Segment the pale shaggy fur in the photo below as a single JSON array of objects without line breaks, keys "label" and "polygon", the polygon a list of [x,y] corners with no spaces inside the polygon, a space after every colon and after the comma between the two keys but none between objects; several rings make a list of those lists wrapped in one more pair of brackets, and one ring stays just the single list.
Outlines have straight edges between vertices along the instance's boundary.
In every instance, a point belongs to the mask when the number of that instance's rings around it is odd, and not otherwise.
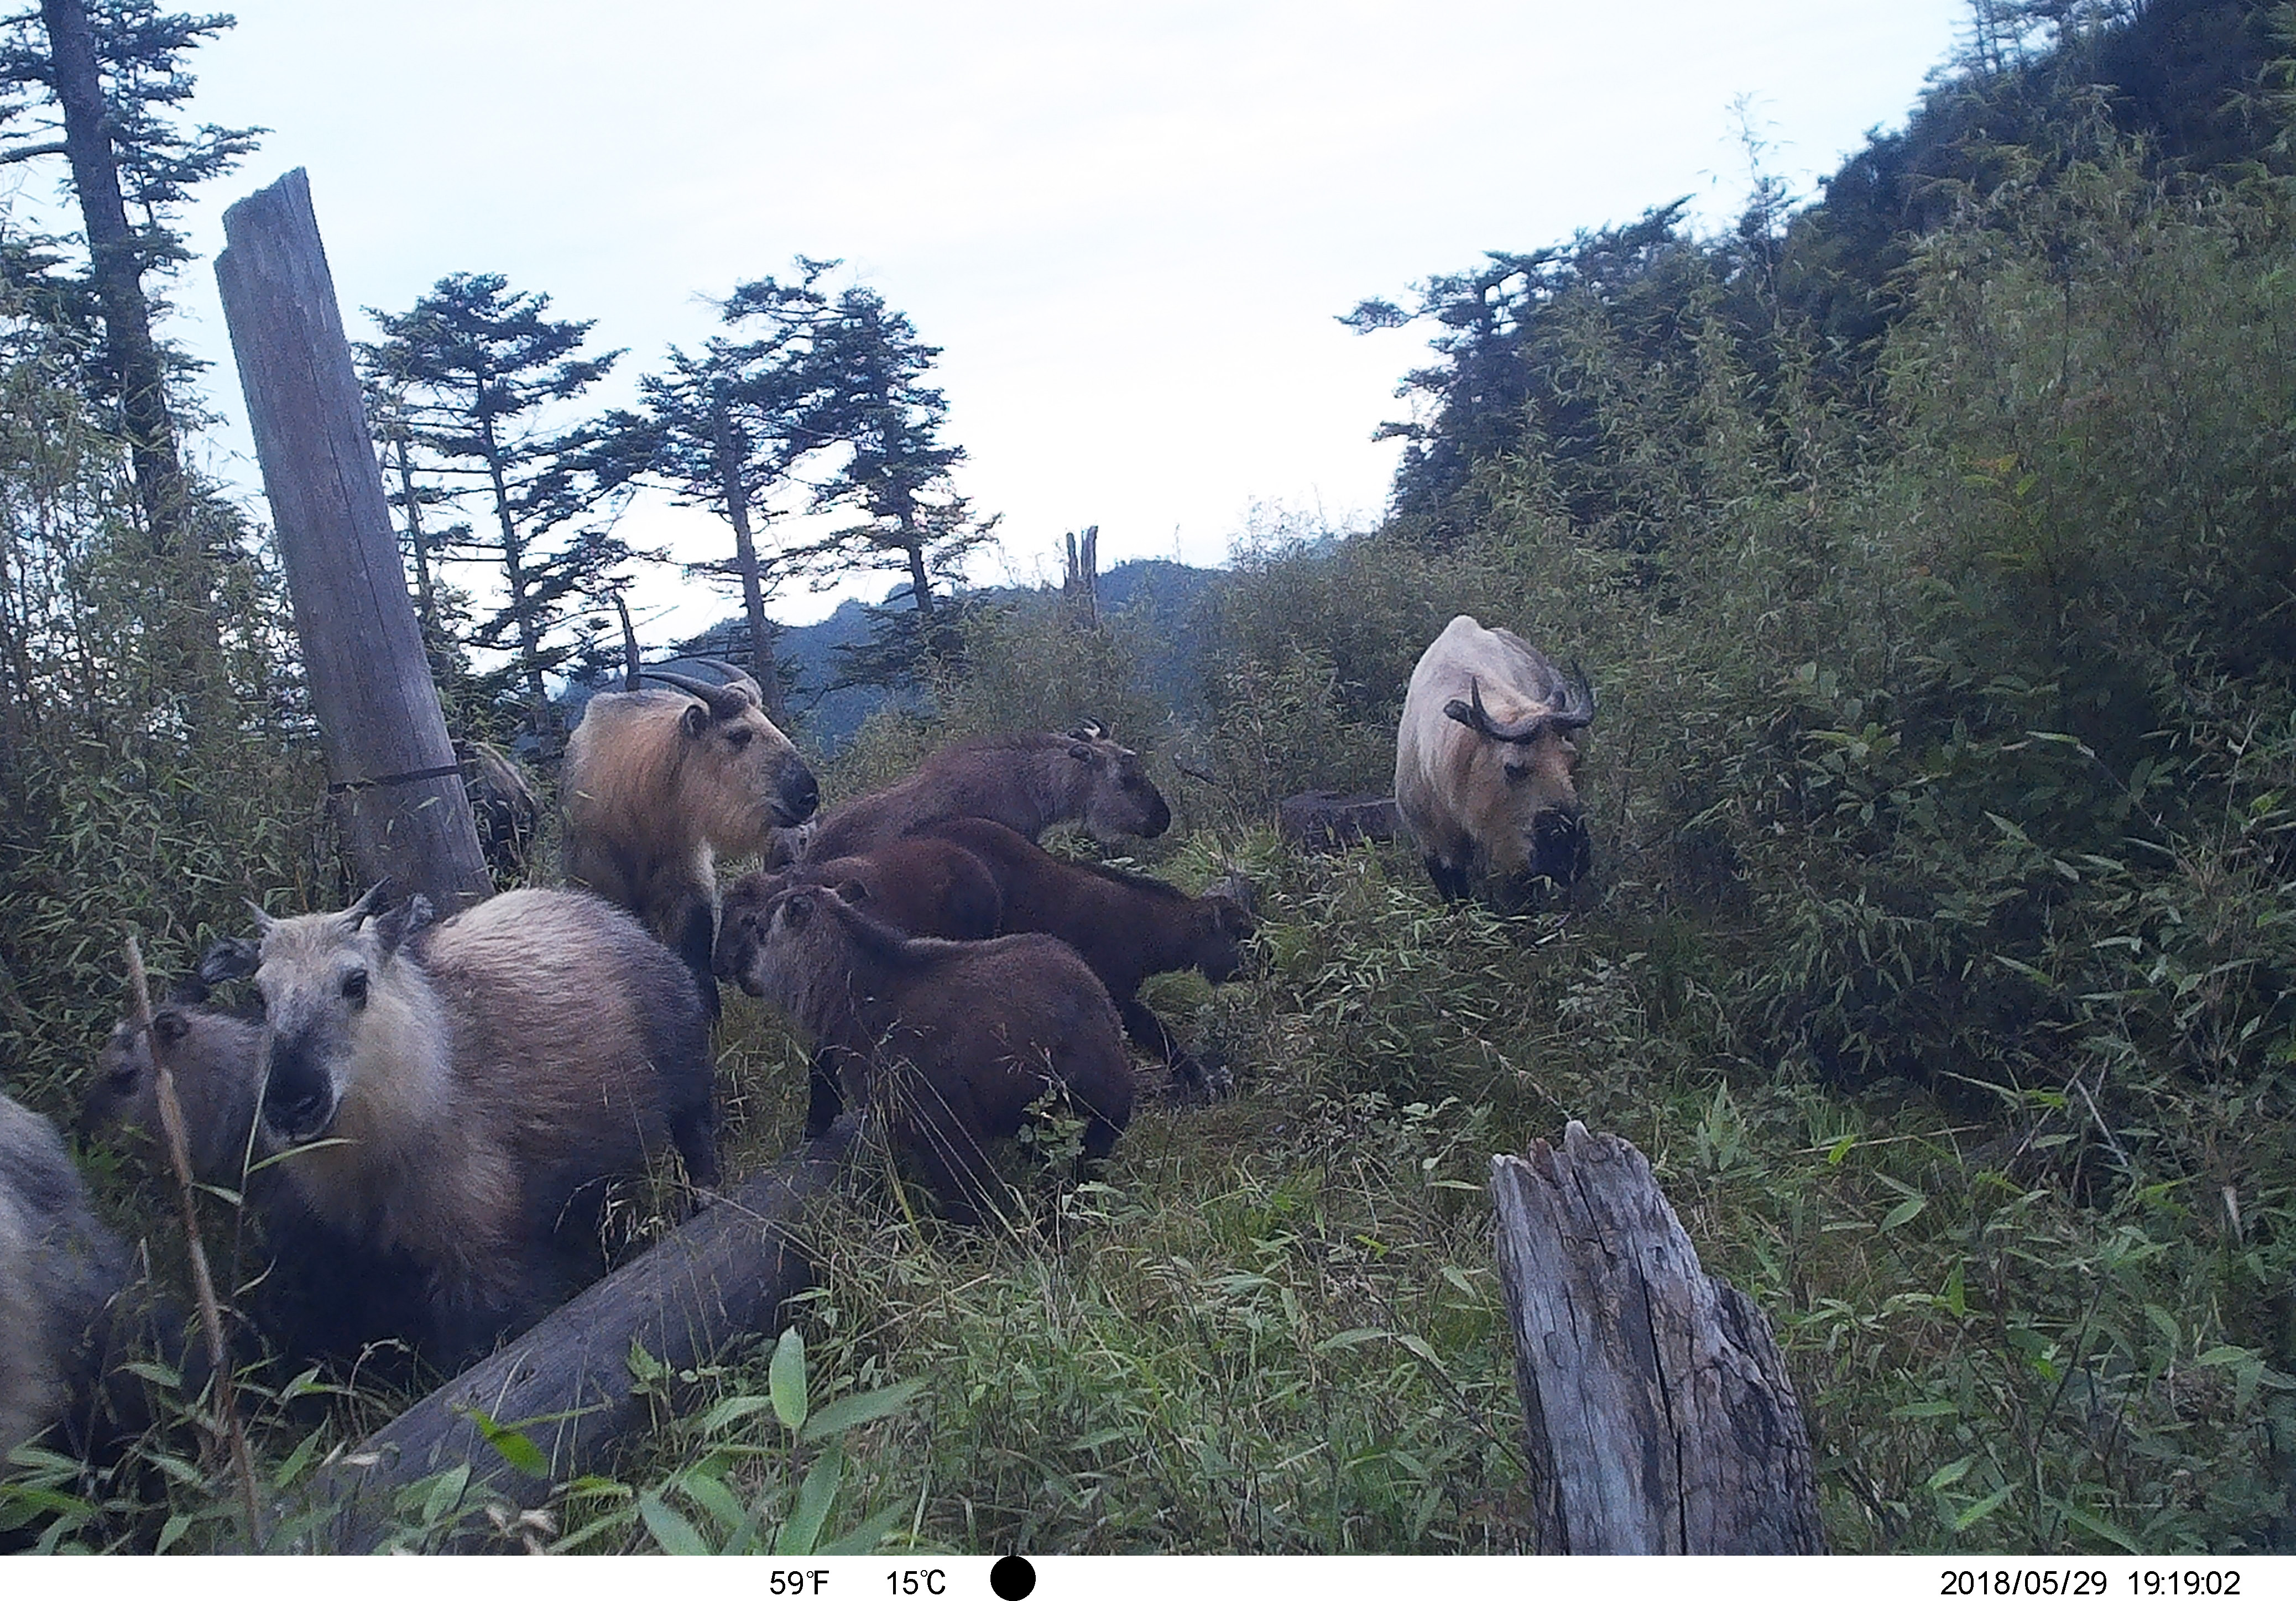
[{"label": "pale shaggy fur", "polygon": [[[701,703],[682,690],[646,690],[595,695],[569,741],[561,779],[566,822],[565,867],[570,883],[591,889],[636,914],[656,935],[693,959],[683,946],[697,899],[706,912],[715,907],[715,862],[719,854],[734,860],[765,850],[775,824],[798,822],[780,799],[787,784],[810,778],[791,743],[758,709],[731,722],[717,721],[700,737],[682,731],[686,710]],[[708,951],[704,942],[698,976],[707,983]],[[727,739],[737,731],[745,738],[737,750]]]},{"label": "pale shaggy fur", "polygon": [[1010,735],[964,742],[933,753],[908,779],[836,808],[822,819],[803,847],[808,862],[858,854],[947,819],[967,817],[988,818],[1033,840],[1056,823],[1075,821],[1104,843],[1128,835],[1154,837],[1170,825],[1169,807],[1147,777],[1136,753],[1103,737],[1043,732]]},{"label": "pale shaggy fur", "polygon": [[1530,868],[1535,820],[1545,811],[1577,812],[1576,746],[1567,734],[1549,730],[1529,747],[1501,744],[1450,718],[1444,708],[1477,688],[1490,718],[1500,723],[1561,705],[1565,682],[1548,659],[1509,630],[1485,628],[1471,616],[1457,616],[1426,649],[1414,670],[1398,727],[1395,793],[1399,813],[1429,862],[1460,875],[1480,870],[1513,878]]},{"label": "pale shaggy fur", "polygon": [[[387,951],[375,918],[346,927],[347,914],[317,914],[271,922],[265,931],[258,977],[269,1006],[264,1048],[274,1094],[280,1092],[279,1040],[290,1034],[332,1078],[336,1106],[323,1144],[295,1152],[283,1166],[311,1213],[380,1251],[404,1251],[427,1266],[441,1308],[493,1313],[496,1328],[536,1311],[537,1254],[578,1192],[612,1174],[636,1172],[666,1134],[676,1139],[697,1182],[716,1180],[707,1026],[687,974],[627,916],[586,894],[522,889],[498,895]],[[365,1006],[354,1009],[341,1000],[342,974],[355,966],[370,974]]]},{"label": "pale shaggy fur", "polygon": [[96,1333],[107,1304],[127,1278],[127,1248],[94,1218],[65,1145],[47,1120],[0,1095],[0,1457],[54,1423],[88,1393],[94,1381]]}]

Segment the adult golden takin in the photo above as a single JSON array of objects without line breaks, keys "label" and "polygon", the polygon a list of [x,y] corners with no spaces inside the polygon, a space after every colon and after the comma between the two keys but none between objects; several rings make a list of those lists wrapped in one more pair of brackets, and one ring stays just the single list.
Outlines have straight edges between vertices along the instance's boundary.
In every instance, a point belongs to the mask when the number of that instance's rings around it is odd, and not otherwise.
[{"label": "adult golden takin", "polygon": [[1582,673],[1563,674],[1547,658],[1509,630],[1487,628],[1462,614],[1428,647],[1414,670],[1398,727],[1395,791],[1398,806],[1438,890],[1448,899],[1464,898],[1484,875],[1500,880],[1510,898],[1526,898],[1542,880],[1568,886],[1585,875],[1592,857],[1574,775],[1579,756],[1576,737],[1595,716],[1595,692]]}]

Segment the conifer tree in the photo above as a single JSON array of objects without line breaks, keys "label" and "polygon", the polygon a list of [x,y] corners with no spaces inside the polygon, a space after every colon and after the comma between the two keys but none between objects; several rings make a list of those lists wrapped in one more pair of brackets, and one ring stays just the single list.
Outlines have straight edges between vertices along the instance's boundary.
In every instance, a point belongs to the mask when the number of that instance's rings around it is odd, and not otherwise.
[{"label": "conifer tree", "polygon": [[857,511],[862,519],[800,553],[811,563],[847,570],[889,569],[906,573],[921,645],[931,653],[947,657],[954,649],[953,628],[932,588],[935,576],[953,579],[964,555],[988,539],[997,519],[974,520],[968,500],[955,494],[951,476],[965,452],[940,440],[948,409],[942,391],[924,382],[940,350],[922,342],[906,315],[890,308],[873,290],[857,287],[845,291],[816,331],[802,370],[804,381],[791,426],[809,441],[844,447],[842,461],[813,492],[816,509]]},{"label": "conifer tree", "polygon": [[0,20],[0,130],[16,131],[26,141],[0,148],[0,167],[63,157],[83,224],[89,261],[88,280],[106,336],[100,369],[109,400],[118,405],[142,511],[156,551],[168,556],[185,546],[191,504],[167,392],[168,354],[153,334],[148,276],[187,257],[182,237],[168,220],[197,184],[228,170],[254,148],[260,128],[180,127],[171,112],[192,94],[195,80],[180,64],[183,54],[233,25],[230,16],[164,13],[150,0],[40,0],[39,7]]},{"label": "conifer tree", "polygon": [[[479,622],[468,642],[481,649],[510,650],[533,731],[547,732],[548,700],[544,674],[562,665],[578,648],[563,628],[578,600],[611,587],[611,574],[634,555],[599,511],[604,489],[594,467],[594,432],[579,425],[553,428],[545,417],[551,404],[575,399],[606,373],[621,353],[578,354],[593,323],[548,319],[548,295],[512,290],[500,274],[451,274],[402,314],[369,309],[386,338],[359,348],[369,378],[404,396],[398,417],[415,459],[407,483],[419,471],[472,512],[472,526],[425,535],[426,551],[441,561],[485,562],[500,570],[507,603]],[[400,496],[419,507],[420,494],[406,486]]]},{"label": "conifer tree", "polygon": [[681,503],[710,507],[725,516],[734,537],[732,560],[693,564],[688,570],[735,579],[741,588],[750,641],[750,669],[766,693],[768,715],[779,717],[783,709],[764,599],[780,575],[758,551],[756,527],[775,513],[766,497],[791,478],[799,460],[829,442],[805,434],[792,421],[816,331],[830,306],[816,281],[837,263],[799,258],[799,281],[786,285],[769,277],[741,284],[720,308],[726,323],[760,333],[748,341],[712,336],[697,355],[672,347],[668,372],[641,378],[644,413],[615,412],[601,421],[597,468],[602,482],[613,483],[643,478],[664,484]]}]

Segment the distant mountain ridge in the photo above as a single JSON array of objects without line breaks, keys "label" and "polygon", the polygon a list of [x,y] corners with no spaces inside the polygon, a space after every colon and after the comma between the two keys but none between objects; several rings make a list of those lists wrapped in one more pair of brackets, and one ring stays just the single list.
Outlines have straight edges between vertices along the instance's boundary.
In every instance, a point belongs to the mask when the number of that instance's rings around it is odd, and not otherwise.
[{"label": "distant mountain ridge", "polygon": [[[1200,604],[1230,576],[1223,570],[1198,568],[1166,560],[1150,559],[1125,562],[1097,575],[1096,586],[1103,615],[1111,618],[1151,608],[1160,624],[1142,664],[1147,684],[1179,707],[1201,698],[1196,667],[1201,635]],[[850,599],[817,624],[779,628],[773,645],[777,659],[796,676],[786,695],[807,735],[827,754],[834,754],[890,696],[880,686],[834,687],[845,663],[838,647],[861,645],[870,637],[869,617],[906,589],[898,585],[878,608]],[[740,654],[746,646],[744,619],[730,616],[679,645],[679,655],[702,657]],[[1057,586],[1008,586],[965,591],[967,601],[1022,609],[1059,605],[1062,597]]]}]

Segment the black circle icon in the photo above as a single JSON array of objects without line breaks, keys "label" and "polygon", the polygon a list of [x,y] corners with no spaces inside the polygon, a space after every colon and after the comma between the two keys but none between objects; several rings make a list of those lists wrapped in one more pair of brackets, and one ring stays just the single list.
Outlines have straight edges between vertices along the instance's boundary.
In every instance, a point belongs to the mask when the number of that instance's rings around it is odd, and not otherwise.
[{"label": "black circle icon", "polygon": [[1000,1558],[993,1566],[989,1577],[991,1588],[1001,1601],[1022,1601],[1034,1590],[1037,1576],[1033,1564],[1025,1558],[1015,1554]]}]

